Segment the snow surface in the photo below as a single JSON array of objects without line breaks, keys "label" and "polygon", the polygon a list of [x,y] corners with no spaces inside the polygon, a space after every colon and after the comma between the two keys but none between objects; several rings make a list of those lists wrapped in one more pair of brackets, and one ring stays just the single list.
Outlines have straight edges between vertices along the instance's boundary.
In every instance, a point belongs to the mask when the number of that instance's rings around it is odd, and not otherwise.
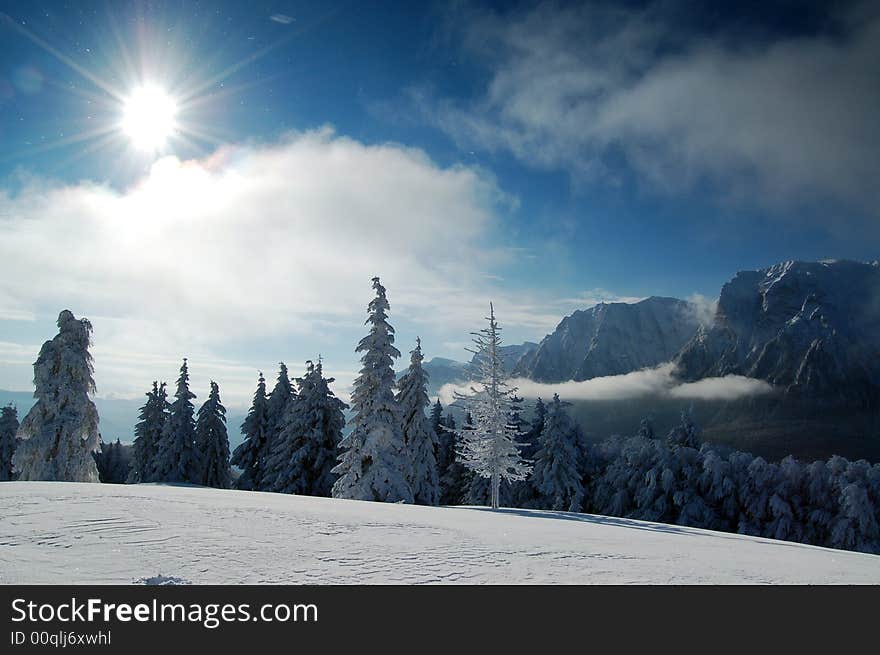
[{"label": "snow surface", "polygon": [[129,583],[176,579],[196,583],[601,583],[605,584],[762,583],[880,583],[880,557],[745,536],[615,518],[557,512],[453,507],[438,508],[179,486],[124,485],[48,482],[0,482],[0,583]]}]

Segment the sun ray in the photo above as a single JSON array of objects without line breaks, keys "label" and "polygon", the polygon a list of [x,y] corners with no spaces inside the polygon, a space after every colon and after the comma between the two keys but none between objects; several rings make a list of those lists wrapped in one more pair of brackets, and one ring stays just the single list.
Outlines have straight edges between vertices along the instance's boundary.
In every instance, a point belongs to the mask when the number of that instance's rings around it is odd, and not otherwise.
[{"label": "sun ray", "polygon": [[114,88],[99,77],[95,75],[79,64],[75,61],[52,46],[35,34],[18,23],[7,14],[0,12],[0,19],[10,27],[14,29],[79,74],[112,96],[120,100],[122,99],[122,92]]}]

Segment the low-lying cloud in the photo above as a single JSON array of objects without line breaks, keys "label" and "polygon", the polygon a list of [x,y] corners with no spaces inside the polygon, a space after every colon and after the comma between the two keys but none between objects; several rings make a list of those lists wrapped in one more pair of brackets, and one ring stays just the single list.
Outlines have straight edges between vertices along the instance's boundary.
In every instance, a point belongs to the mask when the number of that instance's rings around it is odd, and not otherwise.
[{"label": "low-lying cloud", "polygon": [[[736,375],[705,379],[690,383],[682,383],[675,376],[675,364],[667,363],[657,367],[645,369],[621,375],[599,377],[584,381],[570,381],[559,383],[541,383],[522,378],[512,379],[508,383],[517,389],[517,395],[532,399],[540,397],[546,399],[558,394],[565,401],[604,401],[659,397],[687,400],[732,400],[771,393],[774,387],[765,381]],[[461,384],[448,383],[439,390],[440,401],[446,404],[454,402],[456,393],[471,394],[472,385],[467,383]]]}]

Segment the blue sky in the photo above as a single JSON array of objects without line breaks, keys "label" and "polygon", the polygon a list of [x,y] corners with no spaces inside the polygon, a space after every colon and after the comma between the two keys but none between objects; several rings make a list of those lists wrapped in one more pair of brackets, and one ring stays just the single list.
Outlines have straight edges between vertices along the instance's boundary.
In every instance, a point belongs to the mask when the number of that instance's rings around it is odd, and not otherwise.
[{"label": "blue sky", "polygon": [[[0,2],[0,257],[0,388],[27,389],[38,345],[54,334],[54,319],[63,307],[93,319],[99,394],[138,395],[156,378],[174,379],[179,357],[190,356],[197,392],[215,377],[232,405],[247,402],[258,367],[272,377],[279,358],[296,370],[320,352],[344,389],[357,372],[355,353],[373,274],[384,277],[402,352],[421,334],[427,355],[457,356],[493,299],[510,343],[543,336],[566,314],[599,301],[657,295],[714,297],[731,274],[788,259],[877,259],[880,152],[880,14],[868,3],[762,3],[694,8],[694,3],[587,3],[135,2]],[[179,105],[175,132],[158,151],[138,152],[119,127],[126,97],[145,83],[163,88]]]}]

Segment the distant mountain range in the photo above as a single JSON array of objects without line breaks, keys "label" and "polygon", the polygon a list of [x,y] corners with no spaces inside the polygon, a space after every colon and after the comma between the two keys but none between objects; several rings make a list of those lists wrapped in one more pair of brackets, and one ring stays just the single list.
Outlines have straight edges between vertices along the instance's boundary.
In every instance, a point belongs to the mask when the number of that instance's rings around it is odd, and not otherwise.
[{"label": "distant mountain range", "polygon": [[[554,331],[536,344],[508,345],[507,365],[512,375],[546,383],[577,381],[626,373],[672,361],[682,382],[733,374],[764,380],[791,394],[838,404],[873,405],[880,397],[880,264],[848,261],[803,262],[791,261],[760,270],[740,272],[722,287],[714,317],[707,326],[700,323],[696,306],[684,300],[654,296],[636,303],[601,303],[563,318]],[[471,365],[445,359],[428,362],[429,371],[436,371],[434,384],[466,378]]]}]

